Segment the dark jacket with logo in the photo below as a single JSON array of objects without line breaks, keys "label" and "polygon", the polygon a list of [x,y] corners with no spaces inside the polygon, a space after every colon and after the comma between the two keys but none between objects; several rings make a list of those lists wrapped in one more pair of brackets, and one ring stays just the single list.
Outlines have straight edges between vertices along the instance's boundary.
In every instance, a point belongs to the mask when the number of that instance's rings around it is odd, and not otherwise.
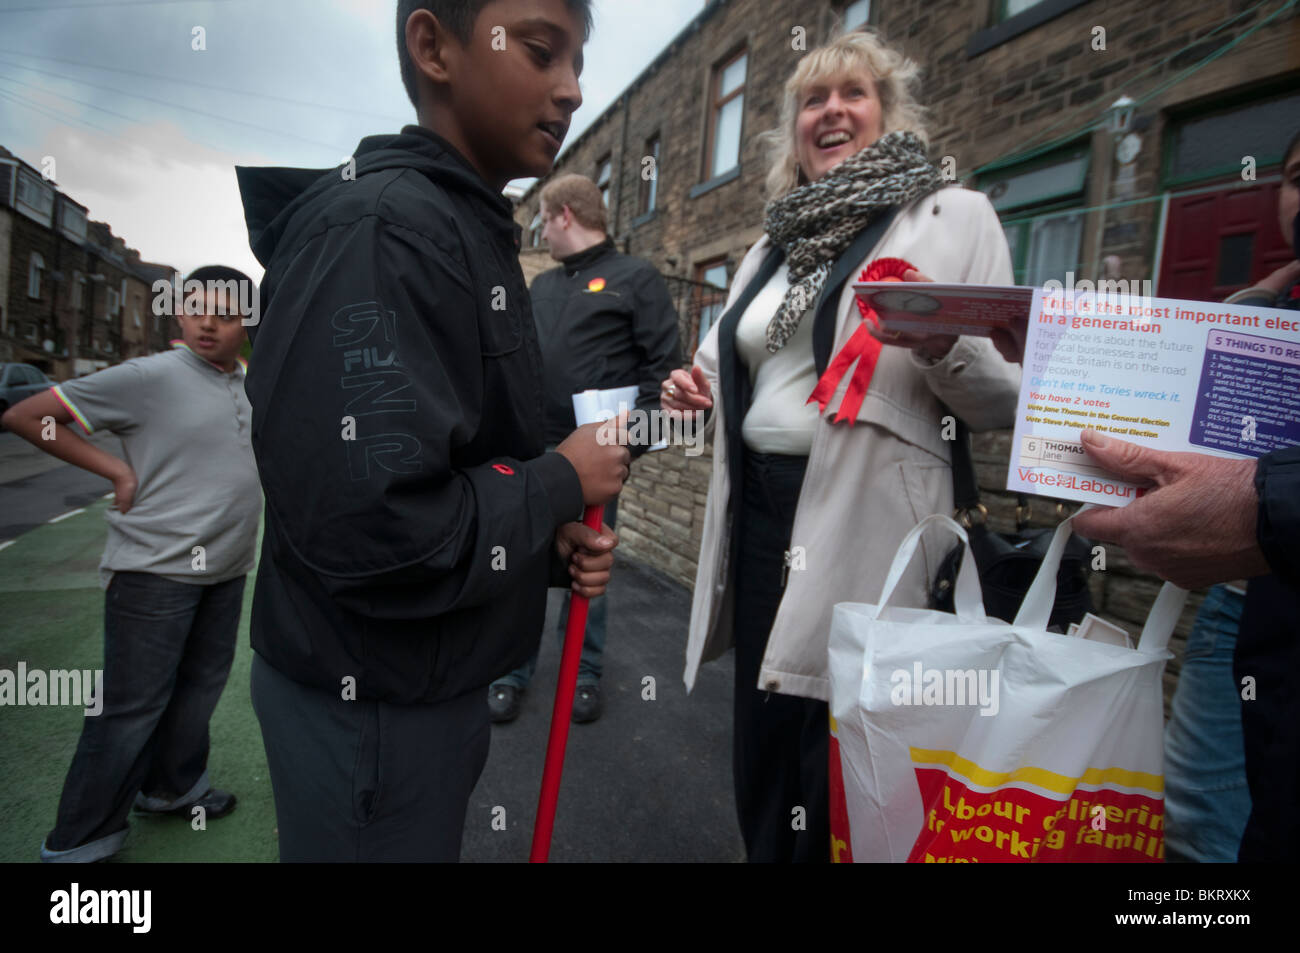
[{"label": "dark jacket with logo", "polygon": [[357,146],[354,170],[238,169],[252,249],[266,270],[246,389],[253,410],[252,439],[266,500],[265,533],[252,613],[252,646],[269,664],[296,681],[337,692],[355,678],[356,697],[401,703],[434,702],[478,689],[523,662],[539,644],[547,583],[556,578],[553,539],[558,524],[580,518],[583,498],[575,470],[561,455],[543,452],[541,362],[518,255],[519,232],[508,205],[444,139],[410,125],[400,135],[367,137]]},{"label": "dark jacket with logo", "polygon": [[[581,391],[639,385],[636,407],[646,411],[659,409],[660,385],[681,362],[677,314],[663,279],[650,262],[618,253],[611,238],[602,243],[563,259],[560,266],[538,276],[531,285],[532,305],[544,364],[546,433],[547,444],[557,444],[576,428],[571,396]],[[630,447],[635,455],[647,448]]]}]

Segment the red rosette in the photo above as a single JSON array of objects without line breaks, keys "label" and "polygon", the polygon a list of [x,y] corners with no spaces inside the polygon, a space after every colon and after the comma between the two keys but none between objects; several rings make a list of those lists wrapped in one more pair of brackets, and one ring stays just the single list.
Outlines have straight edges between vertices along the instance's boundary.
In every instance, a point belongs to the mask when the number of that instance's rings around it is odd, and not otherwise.
[{"label": "red rosette", "polygon": [[[816,401],[820,411],[824,412],[849,367],[858,363],[833,422],[854,424],[868,388],[883,345],[870,334],[869,327],[879,323],[877,313],[864,300],[854,297],[863,321],[829,364],[810,397],[808,403]],[[908,261],[896,258],[880,258],[870,263],[860,276],[859,281],[902,281],[905,273],[915,268]]]}]

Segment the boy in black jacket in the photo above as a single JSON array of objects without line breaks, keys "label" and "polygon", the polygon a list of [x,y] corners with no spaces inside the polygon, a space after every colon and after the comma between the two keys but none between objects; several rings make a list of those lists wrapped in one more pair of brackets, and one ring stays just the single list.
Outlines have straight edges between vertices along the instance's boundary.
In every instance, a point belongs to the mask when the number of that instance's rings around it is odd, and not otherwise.
[{"label": "boy in black jacket", "polygon": [[517,251],[520,232],[500,191],[510,179],[549,170],[581,96],[576,82],[589,23],[589,0],[399,0],[397,26],[402,74],[420,121],[396,136],[369,136],[338,171],[239,169],[251,245],[266,269],[247,391],[253,410],[253,444],[266,497],[265,537],[252,614],[253,700],[263,731],[276,801],[281,860],[457,860],[468,798],[486,760],[490,732],[484,687],[528,657],[540,637],[548,582],[591,596],[604,591],[616,539],[577,524],[584,505],[603,504],[617,493],[628,472],[629,452],[588,425],[545,454],[540,357]]}]

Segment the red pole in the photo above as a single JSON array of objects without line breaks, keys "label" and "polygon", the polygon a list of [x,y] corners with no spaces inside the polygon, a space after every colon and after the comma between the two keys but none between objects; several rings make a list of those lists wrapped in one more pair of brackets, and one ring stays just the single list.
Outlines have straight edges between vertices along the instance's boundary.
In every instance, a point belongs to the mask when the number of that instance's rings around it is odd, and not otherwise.
[{"label": "red pole", "polygon": [[[580,658],[584,640],[589,604],[587,597],[574,593],[571,597],[564,644],[556,692],[530,858],[531,863],[544,863],[548,860],[573,704]],[[603,506],[595,505],[585,508],[583,523],[599,533],[602,526]]]}]

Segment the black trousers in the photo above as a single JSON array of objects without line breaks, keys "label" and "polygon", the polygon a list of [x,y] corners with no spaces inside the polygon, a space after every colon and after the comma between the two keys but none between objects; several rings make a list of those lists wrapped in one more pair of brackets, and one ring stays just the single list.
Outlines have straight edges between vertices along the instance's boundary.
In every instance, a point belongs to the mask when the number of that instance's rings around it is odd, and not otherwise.
[{"label": "black trousers", "polygon": [[487,692],[479,689],[439,704],[405,705],[343,699],[342,691],[331,693],[290,680],[255,653],[251,673],[252,700],[265,742],[278,824],[281,862],[456,862],[459,857],[468,801],[487,760],[490,738]]},{"label": "black trousers", "polygon": [[736,572],[734,731],[733,770],[740,828],[750,862],[829,862],[828,706],[824,702],[761,691],[756,686],[769,635],[784,589],[784,555],[789,546],[794,515],[808,458],[756,453],[745,449],[744,479],[735,524],[739,536]]},{"label": "black trousers", "polygon": [[1295,863],[1300,857],[1300,688],[1300,640],[1297,636],[1297,618],[1300,614],[1300,590],[1274,575],[1251,578],[1240,624],[1234,659],[1234,673],[1239,693],[1245,678],[1253,679],[1254,696],[1241,702],[1245,766],[1251,801],[1251,811],[1238,854],[1238,862]]}]

